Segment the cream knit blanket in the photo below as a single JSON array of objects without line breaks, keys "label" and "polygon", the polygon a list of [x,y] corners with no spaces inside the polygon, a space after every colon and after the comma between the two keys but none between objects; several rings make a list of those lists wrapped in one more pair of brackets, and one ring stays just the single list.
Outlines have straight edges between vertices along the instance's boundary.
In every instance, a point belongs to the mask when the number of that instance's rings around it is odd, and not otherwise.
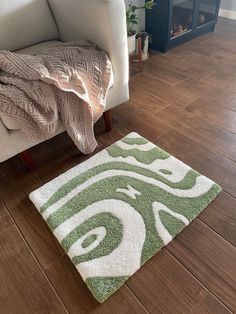
[{"label": "cream knit blanket", "polygon": [[66,130],[81,152],[86,153],[90,153],[96,148],[97,144],[94,136],[93,125],[103,112],[111,74],[111,64],[106,53],[97,49],[90,43],[86,41],[80,41],[78,42],[58,43],[49,48],[40,50],[35,56],[30,55],[13,53],[8,51],[0,50],[0,111],[13,118],[18,128],[31,137],[45,140],[55,135],[61,122],[63,123]]}]

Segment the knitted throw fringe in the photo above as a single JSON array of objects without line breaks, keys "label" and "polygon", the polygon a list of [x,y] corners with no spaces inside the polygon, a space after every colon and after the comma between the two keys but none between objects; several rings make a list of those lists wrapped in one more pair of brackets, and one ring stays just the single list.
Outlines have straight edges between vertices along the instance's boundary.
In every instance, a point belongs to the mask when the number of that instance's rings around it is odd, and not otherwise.
[{"label": "knitted throw fringe", "polygon": [[41,49],[35,56],[30,55],[13,53],[9,51],[0,50],[0,111],[6,114],[15,120],[16,126],[26,134],[32,138],[45,140],[54,136],[57,132],[59,126],[62,122],[66,130],[80,151],[86,154],[93,152],[97,145],[94,134],[93,125],[103,113],[111,74],[111,63],[106,53],[96,48],[90,43],[86,41],[79,41],[77,42],[57,43],[49,48]]}]

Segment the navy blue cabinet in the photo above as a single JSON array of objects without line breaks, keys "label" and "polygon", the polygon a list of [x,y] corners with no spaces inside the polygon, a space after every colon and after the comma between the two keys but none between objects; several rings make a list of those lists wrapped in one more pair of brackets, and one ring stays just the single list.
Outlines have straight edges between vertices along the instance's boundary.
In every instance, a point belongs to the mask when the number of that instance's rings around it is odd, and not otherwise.
[{"label": "navy blue cabinet", "polygon": [[215,25],[217,21],[218,13],[220,5],[220,0],[156,0],[156,6],[151,10],[146,10],[146,31],[151,34],[152,38],[151,49],[158,50],[164,52],[174,47],[199,35],[210,31],[214,31]]}]

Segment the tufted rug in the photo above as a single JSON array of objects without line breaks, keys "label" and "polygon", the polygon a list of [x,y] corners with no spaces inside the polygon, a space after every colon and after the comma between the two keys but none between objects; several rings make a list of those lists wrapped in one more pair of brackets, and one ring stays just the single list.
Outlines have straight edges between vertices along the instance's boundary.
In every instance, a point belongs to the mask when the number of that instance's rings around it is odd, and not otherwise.
[{"label": "tufted rug", "polygon": [[221,190],[220,186],[161,149],[136,133],[131,133],[119,141],[43,186],[29,195],[31,199],[72,261],[95,298],[101,303],[122,286],[124,282],[164,246],[166,245],[194,219],[216,197]]}]

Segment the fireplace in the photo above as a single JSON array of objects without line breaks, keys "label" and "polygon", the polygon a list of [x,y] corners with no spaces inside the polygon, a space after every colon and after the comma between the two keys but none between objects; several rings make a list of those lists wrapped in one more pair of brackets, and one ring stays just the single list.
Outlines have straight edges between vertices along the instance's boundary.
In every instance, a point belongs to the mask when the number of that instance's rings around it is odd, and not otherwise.
[{"label": "fireplace", "polygon": [[214,31],[215,25],[217,21],[218,13],[220,4],[220,0],[156,0],[156,4],[157,4],[153,10],[146,10],[146,31],[151,34],[152,38],[151,48],[157,50],[164,52],[174,47],[199,35],[210,31]]}]

